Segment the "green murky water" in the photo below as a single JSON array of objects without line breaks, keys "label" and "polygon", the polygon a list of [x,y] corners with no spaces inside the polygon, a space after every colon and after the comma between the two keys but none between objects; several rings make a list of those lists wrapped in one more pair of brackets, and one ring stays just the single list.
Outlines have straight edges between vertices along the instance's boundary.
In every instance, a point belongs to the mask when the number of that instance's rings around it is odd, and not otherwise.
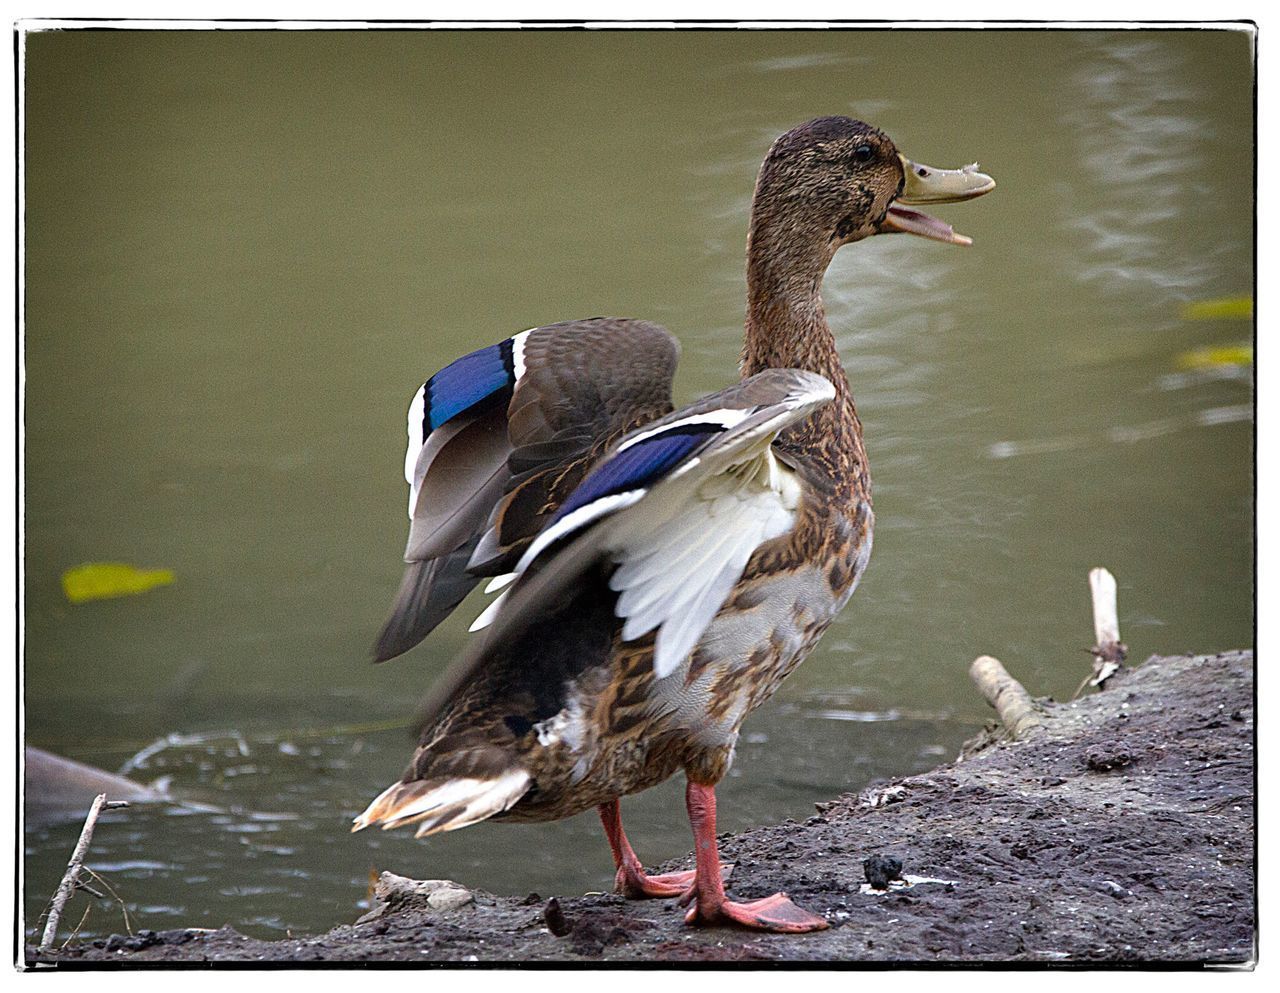
[{"label": "green murky water", "polygon": [[[880,124],[910,156],[945,167],[978,159],[1001,186],[987,199],[937,211],[977,242],[968,252],[908,238],[881,238],[844,250],[827,278],[826,300],[865,424],[876,493],[877,547],[862,588],[810,660],[750,722],[720,802],[724,830],[812,813],[812,801],[947,760],[989,713],[967,682],[967,662],[983,651],[998,655],[1035,692],[1069,697],[1088,667],[1087,569],[1104,563],[1119,577],[1122,630],[1135,656],[1252,644],[1253,367],[1191,360],[1186,352],[1252,343],[1251,322],[1189,317],[1187,303],[1252,293],[1252,59],[1247,35],[1223,32],[873,32],[830,33],[49,33],[26,39],[25,721],[28,742],[114,771],[163,735],[180,735],[131,773],[143,780],[165,775],[201,808],[127,811],[103,819],[90,863],[125,900],[133,927],[231,924],[264,936],[320,930],[358,915],[371,868],[544,894],[607,888],[612,863],[592,816],[540,827],[484,825],[422,844],[407,835],[345,833],[349,818],[401,770],[409,748],[400,721],[463,641],[469,607],[408,658],[374,669],[365,654],[398,583],[404,533],[403,408],[421,380],[458,354],[535,324],[603,313],[662,321],[684,341],[679,394],[688,400],[736,377],[746,214],[756,166],[773,136],[814,115],[845,112]],[[177,582],[141,596],[71,606],[61,593],[61,571],[86,560],[173,568]],[[628,825],[641,856],[657,861],[689,849],[678,781],[626,803]],[[79,825],[28,826],[25,909],[33,920],[55,886]],[[120,910],[102,902],[83,925],[89,935],[124,930]]]}]

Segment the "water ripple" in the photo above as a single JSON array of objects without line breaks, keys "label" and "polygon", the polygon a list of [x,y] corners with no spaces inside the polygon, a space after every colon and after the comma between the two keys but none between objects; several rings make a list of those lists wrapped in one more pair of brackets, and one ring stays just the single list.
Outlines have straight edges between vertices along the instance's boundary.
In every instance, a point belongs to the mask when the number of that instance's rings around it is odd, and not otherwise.
[{"label": "water ripple", "polygon": [[[1196,182],[1205,166],[1204,145],[1214,132],[1200,111],[1204,97],[1191,81],[1182,54],[1153,40],[1128,38],[1121,41],[1103,38],[1092,43],[1068,78],[1069,108],[1063,116],[1064,132],[1075,137],[1074,157],[1081,167],[1088,196],[1078,183],[1063,201],[1063,225],[1084,242],[1075,279],[1113,292],[1131,286],[1146,286],[1179,293],[1185,298],[1209,281],[1214,272],[1206,257],[1216,255],[1217,248],[1170,253],[1166,246],[1185,234],[1187,215],[1198,196]],[[1088,213],[1077,213],[1088,203],[1096,204]]]}]

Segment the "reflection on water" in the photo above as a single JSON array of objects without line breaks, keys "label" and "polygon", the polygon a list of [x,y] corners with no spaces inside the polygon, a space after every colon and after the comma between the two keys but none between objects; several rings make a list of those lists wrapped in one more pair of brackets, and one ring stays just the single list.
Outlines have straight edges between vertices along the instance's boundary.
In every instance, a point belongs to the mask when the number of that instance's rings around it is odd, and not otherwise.
[{"label": "reflection on water", "polygon": [[[1089,568],[1105,563],[1119,579],[1120,619],[1133,655],[1246,647],[1252,638],[1252,364],[1241,356],[1252,273],[1252,110],[1249,40],[1231,32],[1038,32],[615,33],[52,33],[29,39],[27,87],[25,713],[30,743],[146,782],[165,775],[184,806],[136,807],[103,818],[90,862],[124,899],[134,927],[233,925],[263,934],[320,930],[359,915],[372,869],[454,879],[500,892],[566,893],[607,887],[612,863],[592,815],[540,826],[483,825],[422,843],[403,833],[347,833],[350,818],[399,773],[410,752],[403,726],[421,692],[463,644],[470,605],[409,657],[374,669],[363,660],[401,576],[403,406],[422,379],[461,353],[535,324],[608,312],[664,322],[684,343],[677,395],[685,400],[733,380],[740,346],[746,213],[758,161],[775,134],[818,113],[852,113],[881,125],[910,156],[947,167],[978,159],[1001,184],[992,196],[937,211],[976,242],[964,251],[906,238],[877,238],[841,252],[826,282],[826,302],[865,425],[877,510],[876,551],[858,594],[810,659],[747,725],[719,806],[724,830],[813,814],[812,802],[943,761],[988,715],[965,675],[974,655],[994,653],[1035,692],[1068,697],[1084,675]],[[61,572],[86,560],[172,567],[176,582],[138,597],[70,605],[61,594]],[[679,781],[625,801],[628,829],[642,857],[657,862],[689,851]],[[30,824],[26,836],[26,911],[31,925],[58,881],[79,826]],[[93,906],[84,935],[124,929],[111,900]]]},{"label": "reflection on water", "polygon": [[1183,430],[1252,421],[1254,414],[1253,404],[1203,409],[1188,417],[1172,417],[1134,426],[1116,426],[1108,429],[1101,438],[1081,437],[1042,439],[1020,442],[1008,441],[998,442],[990,446],[989,452],[992,458],[1008,458],[1021,455],[1033,455],[1064,451],[1078,447],[1091,447],[1105,441],[1122,444],[1131,444],[1156,438]]},{"label": "reflection on water", "polygon": [[748,64],[751,70],[763,73],[788,72],[806,69],[852,67],[869,65],[872,61],[869,57],[827,52],[812,52],[761,59]]},{"label": "reflection on water", "polygon": [[[1221,166],[1207,156],[1223,123],[1205,119],[1211,109],[1182,52],[1158,39],[1137,37],[1120,41],[1110,38],[1086,43],[1069,78],[1073,93],[1063,117],[1092,195],[1086,196],[1078,186],[1069,200],[1075,209],[1067,225],[1086,235],[1075,278],[1111,293],[1136,282],[1179,293],[1184,300],[1221,271],[1210,260],[1232,246],[1222,243],[1239,235],[1210,226],[1207,231],[1188,231],[1188,202],[1212,191],[1204,171]],[[1242,192],[1249,183],[1247,158],[1230,168]],[[1183,251],[1171,252],[1166,248],[1170,239],[1189,240]],[[1092,203],[1087,212],[1078,212],[1081,203]]]}]

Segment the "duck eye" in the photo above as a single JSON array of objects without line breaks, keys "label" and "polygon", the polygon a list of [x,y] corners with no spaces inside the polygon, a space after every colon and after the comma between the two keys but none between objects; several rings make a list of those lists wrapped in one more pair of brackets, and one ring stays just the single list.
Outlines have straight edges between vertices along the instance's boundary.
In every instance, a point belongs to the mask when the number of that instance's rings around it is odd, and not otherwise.
[{"label": "duck eye", "polygon": [[863,163],[867,162],[872,158],[874,153],[872,147],[867,144],[861,144],[854,151],[854,158],[856,162]]}]

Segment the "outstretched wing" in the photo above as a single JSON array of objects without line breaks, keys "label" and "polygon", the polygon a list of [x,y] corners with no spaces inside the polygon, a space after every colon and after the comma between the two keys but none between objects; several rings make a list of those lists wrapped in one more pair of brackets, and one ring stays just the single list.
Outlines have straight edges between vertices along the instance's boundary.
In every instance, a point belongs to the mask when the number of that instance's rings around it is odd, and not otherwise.
[{"label": "outstretched wing", "polygon": [[448,615],[483,576],[508,572],[607,445],[624,431],[671,411],[671,387],[679,346],[664,328],[646,322],[615,318],[596,318],[532,329],[456,360],[424,383],[410,403],[405,473],[409,488],[410,531],[405,556],[407,567],[396,602],[374,646],[375,661],[387,660],[412,648]]},{"label": "outstretched wing", "polygon": [[660,419],[622,438],[572,493],[521,556],[512,585],[481,617],[475,627],[489,626],[488,635],[474,644],[435,688],[420,713],[426,721],[496,652],[507,650],[533,622],[566,601],[582,583],[603,582],[599,566],[604,565],[609,588],[617,594],[614,613],[621,621],[621,639],[629,642],[655,631],[654,674],[663,679],[681,666],[736,585],[753,553],[764,543],[789,531],[795,521],[803,489],[796,473],[778,458],[771,444],[779,432],[832,400],[835,390],[825,378],[805,371],[772,369]]}]

